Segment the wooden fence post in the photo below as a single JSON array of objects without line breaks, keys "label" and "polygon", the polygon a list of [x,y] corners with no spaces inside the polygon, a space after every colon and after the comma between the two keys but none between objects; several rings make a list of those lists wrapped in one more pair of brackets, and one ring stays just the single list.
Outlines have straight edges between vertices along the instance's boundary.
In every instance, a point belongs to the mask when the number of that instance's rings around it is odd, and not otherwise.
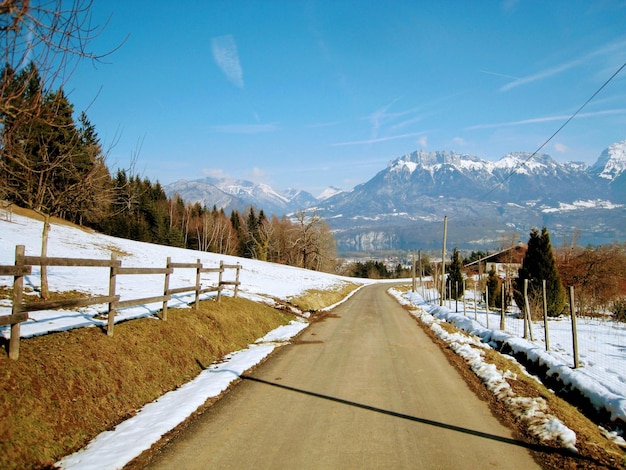
[{"label": "wooden fence post", "polygon": [[[16,315],[20,312],[22,303],[23,291],[23,274],[18,273],[14,277],[12,307],[12,315]],[[9,353],[9,358],[15,360],[19,358],[20,341],[21,329],[20,322],[12,323],[10,330]],[[23,266],[24,264],[25,245],[17,245],[15,252],[15,266]]]},{"label": "wooden fence post", "polygon": [[478,301],[477,294],[477,282],[475,278],[474,280],[474,313],[475,321],[478,321],[477,310],[477,305]]},{"label": "wooden fence post", "polygon": [[[116,272],[117,266],[121,265],[121,263],[117,262],[117,258],[115,253],[111,253],[111,261],[109,285],[109,296],[114,298],[116,290]],[[116,312],[115,310],[116,306],[116,302],[114,301],[109,303],[108,313],[107,330],[107,336],[113,336],[114,330],[114,319]]]},{"label": "wooden fence post", "polygon": [[200,280],[202,266],[201,261],[200,259],[197,259],[196,278],[195,289],[195,299],[194,308],[196,311],[199,310],[199,299],[201,287],[201,278]]},{"label": "wooden fence post", "polygon": [[579,366],[578,346],[577,335],[577,329],[575,308],[574,301],[574,287],[570,285],[569,289],[570,307],[572,330],[573,345],[574,363],[574,368],[578,368]]},{"label": "wooden fence post", "polygon": [[547,352],[550,349],[549,338],[549,329],[548,320],[547,303],[546,280],[542,280],[543,298],[543,312],[544,320],[545,342],[545,346]]},{"label": "wooden fence post", "polygon": [[[168,301],[167,299],[163,299],[162,310],[160,314],[158,314],[159,318],[164,321],[167,321]],[[165,273],[164,286],[164,296],[167,296],[169,291],[170,275],[169,271]],[[171,262],[171,257],[167,257],[166,262],[166,268],[169,270]]]},{"label": "wooden fence post", "polygon": [[224,270],[223,265],[223,261],[220,261],[220,265],[219,269],[218,280],[217,300],[217,302],[221,302],[222,279],[222,275]]},{"label": "wooden fence post", "polygon": [[489,304],[489,297],[488,286],[486,286],[485,289],[486,309],[486,327],[489,328],[489,313],[490,309]]},{"label": "wooden fence post", "polygon": [[462,282],[463,296],[463,310],[464,316],[467,316],[466,307],[466,297],[465,299],[466,282],[464,278]]},{"label": "wooden fence post", "polygon": [[239,283],[239,279],[240,269],[241,267],[239,263],[237,263],[236,272],[235,284],[234,293],[234,298],[237,298],[238,292]]},{"label": "wooden fence post", "polygon": [[501,285],[501,311],[500,326],[500,330],[503,331],[505,330],[505,312],[506,308],[505,291],[505,287],[503,282]]},{"label": "wooden fence post", "polygon": [[530,307],[529,309],[528,292],[528,279],[524,279],[524,289],[523,293],[524,299],[524,306],[523,337],[524,339],[528,338],[528,323],[529,313]]}]

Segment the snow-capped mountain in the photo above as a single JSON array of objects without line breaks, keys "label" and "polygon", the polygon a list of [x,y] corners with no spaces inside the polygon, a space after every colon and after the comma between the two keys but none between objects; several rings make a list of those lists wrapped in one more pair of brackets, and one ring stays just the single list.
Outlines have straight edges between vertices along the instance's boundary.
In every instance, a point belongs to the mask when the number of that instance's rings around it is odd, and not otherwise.
[{"label": "snow-capped mountain", "polygon": [[267,214],[275,214],[280,215],[298,210],[315,204],[316,200],[310,193],[296,189],[289,189],[283,192],[279,192],[266,184],[228,178],[205,177],[205,178],[191,181],[181,180],[165,186],[164,191],[170,197],[177,193],[187,202],[197,202],[210,208],[215,205],[218,209],[223,209],[227,211],[235,209],[242,211],[253,205]]},{"label": "snow-capped mountain", "polygon": [[626,240],[626,140],[609,146],[591,167],[579,162],[559,163],[546,154],[509,153],[494,163],[476,156],[448,151],[427,152],[420,150],[393,160],[370,180],[346,192],[331,187],[315,198],[310,193],[295,189],[278,191],[265,184],[257,184],[249,181],[210,177],[192,181],[179,181],[163,187],[169,196],[177,193],[187,202],[199,202],[209,207],[244,210],[252,205],[268,214],[282,215],[308,208],[316,208],[333,228],[340,252],[400,249],[426,249],[438,247],[441,242],[441,223],[446,214],[449,220],[449,243],[460,248],[482,249],[490,245],[498,246],[506,234],[516,233],[523,241],[533,226],[548,228],[555,242],[577,235],[579,243],[608,243]]},{"label": "snow-capped mountain", "polygon": [[597,161],[589,170],[590,173],[594,175],[608,180],[612,183],[626,171],[626,141],[622,141],[614,144],[605,149],[600,156]]},{"label": "snow-capped mountain", "polygon": [[318,195],[316,199],[320,201],[326,200],[327,199],[340,193],[344,192],[344,190],[331,186],[322,191],[319,195]]},{"label": "snow-capped mountain", "polygon": [[505,233],[515,232],[523,239],[533,226],[546,226],[555,238],[562,240],[577,233],[583,243],[608,243],[626,238],[626,141],[609,146],[592,167],[577,162],[559,163],[546,154],[509,153],[496,162],[487,161],[472,155],[441,151],[433,152],[417,151],[393,160],[371,180],[354,188],[352,192],[338,194],[318,203],[320,211],[334,229],[340,251],[362,251],[396,249],[419,249],[440,244],[442,219],[447,214],[451,228],[451,243],[467,248],[474,245],[497,244]]}]

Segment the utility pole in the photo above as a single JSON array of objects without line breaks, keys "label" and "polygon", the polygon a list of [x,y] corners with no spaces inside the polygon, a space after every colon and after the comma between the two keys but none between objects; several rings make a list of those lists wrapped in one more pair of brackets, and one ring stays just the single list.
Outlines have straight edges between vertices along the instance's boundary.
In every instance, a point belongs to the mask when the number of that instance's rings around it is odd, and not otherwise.
[{"label": "utility pole", "polygon": [[442,253],[442,259],[441,282],[441,289],[440,302],[440,306],[443,306],[444,297],[445,289],[445,261],[446,253],[447,231],[447,216],[444,216],[443,244]]},{"label": "utility pole", "polygon": [[416,291],[416,273],[415,258],[415,254],[416,253],[412,252],[412,292],[415,293]]},{"label": "utility pole", "polygon": [[423,274],[421,258],[421,250],[418,250],[418,261],[419,273],[419,277],[420,285],[422,289],[422,296],[425,297],[424,287],[423,282],[423,278],[422,280]]}]

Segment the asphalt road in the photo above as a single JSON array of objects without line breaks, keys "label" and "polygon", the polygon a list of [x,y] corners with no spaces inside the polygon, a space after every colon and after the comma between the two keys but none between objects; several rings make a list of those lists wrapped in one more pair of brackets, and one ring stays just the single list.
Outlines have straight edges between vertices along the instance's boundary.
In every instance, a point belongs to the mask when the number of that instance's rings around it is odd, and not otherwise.
[{"label": "asphalt road", "polygon": [[408,313],[386,294],[387,286],[377,285],[363,289],[324,320],[311,325],[296,343],[283,348],[239,383],[232,391],[210,408],[179,437],[170,443],[152,462],[150,468],[165,469],[365,469],[369,468],[472,469],[527,469],[538,468],[528,452],[490,413],[487,404],[476,397],[438,348],[424,333]]}]

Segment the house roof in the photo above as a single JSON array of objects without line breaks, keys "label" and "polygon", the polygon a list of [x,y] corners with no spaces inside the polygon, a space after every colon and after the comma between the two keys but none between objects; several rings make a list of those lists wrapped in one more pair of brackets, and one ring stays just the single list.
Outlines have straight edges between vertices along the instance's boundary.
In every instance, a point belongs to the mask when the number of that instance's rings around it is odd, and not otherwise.
[{"label": "house roof", "polygon": [[479,263],[493,262],[508,263],[521,263],[527,250],[527,245],[520,243],[510,247],[488,255],[480,259],[467,264],[463,267],[470,267],[478,264]]}]

